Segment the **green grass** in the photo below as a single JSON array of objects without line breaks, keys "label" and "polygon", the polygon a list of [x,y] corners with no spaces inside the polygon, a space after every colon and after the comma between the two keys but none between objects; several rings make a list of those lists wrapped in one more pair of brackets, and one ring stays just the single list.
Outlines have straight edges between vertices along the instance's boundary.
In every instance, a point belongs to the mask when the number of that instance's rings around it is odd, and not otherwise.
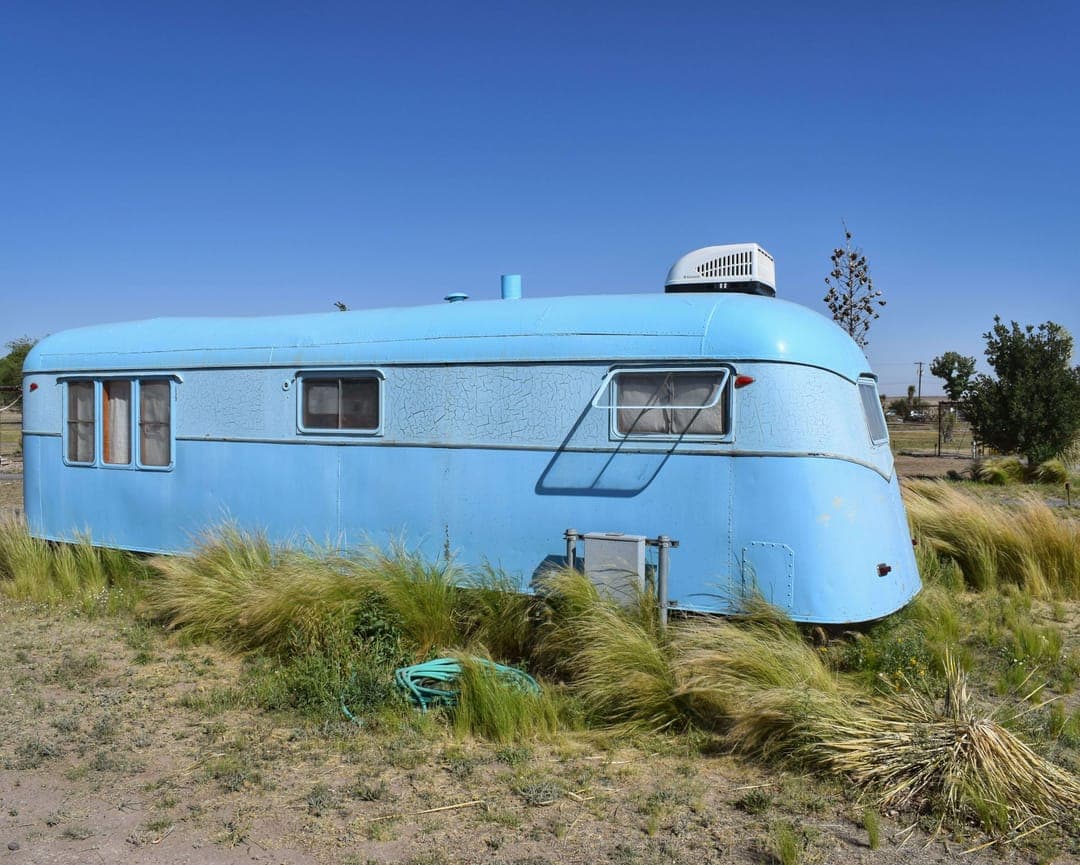
[{"label": "green grass", "polygon": [[55,607],[67,607],[87,616],[114,615],[131,611],[138,604],[149,571],[145,561],[134,554],[119,550],[94,546],[87,537],[74,544],[53,543],[31,537],[22,524],[0,520],[0,593],[13,600]]},{"label": "green grass", "polygon": [[795,865],[803,859],[804,849],[804,842],[797,831],[788,823],[782,822],[773,826],[769,838],[768,848],[774,859],[780,865]]},{"label": "green grass", "polygon": [[559,710],[553,690],[549,689],[536,693],[505,679],[489,666],[478,662],[472,656],[460,655],[462,673],[457,682],[459,693],[452,714],[454,730],[460,735],[471,735],[502,744],[541,737],[550,739],[560,728]]},{"label": "green grass", "polygon": [[935,453],[938,441],[938,432],[936,424],[900,423],[902,424],[890,424],[888,430],[893,453],[910,452]]},{"label": "green grass", "polygon": [[562,570],[547,574],[543,584],[552,609],[544,630],[539,654],[548,667],[570,678],[571,688],[585,706],[590,721],[619,727],[623,732],[650,732],[686,726],[690,719],[688,700],[678,692],[679,686],[665,636],[659,631],[653,599],[641,595],[636,605],[626,608],[599,594],[594,586],[578,571]]},{"label": "green grass", "polygon": [[876,809],[868,808],[863,811],[862,822],[863,827],[867,833],[868,845],[871,850],[876,850],[880,847],[881,839],[881,831],[880,818]]},{"label": "green grass", "polygon": [[1025,492],[1010,503],[991,502],[982,497],[944,482],[916,481],[905,484],[905,502],[915,533],[939,555],[955,561],[968,586],[980,590],[992,589],[999,585],[1012,584],[1034,597],[1080,599],[1080,524],[1059,515],[1034,494]]}]

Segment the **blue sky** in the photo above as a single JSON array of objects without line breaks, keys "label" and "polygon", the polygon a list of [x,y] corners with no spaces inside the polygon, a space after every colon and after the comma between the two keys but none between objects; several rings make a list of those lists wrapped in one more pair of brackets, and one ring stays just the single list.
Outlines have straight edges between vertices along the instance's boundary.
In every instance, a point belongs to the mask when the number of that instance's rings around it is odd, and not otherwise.
[{"label": "blue sky", "polygon": [[[1053,319],[1080,338],[1080,5],[1073,3],[740,4],[712,3],[496,3],[70,2],[7,0],[0,11],[0,341],[94,323],[166,315],[268,314],[330,310],[337,299],[354,308],[434,302],[450,291],[496,297],[500,272],[523,273],[526,296],[659,291],[672,260],[695,246],[757,240],[777,258],[779,295],[825,312],[823,281],[846,219],[889,303],[871,330],[868,354],[890,396],[915,382],[915,364],[951,349],[979,356],[994,314],[1028,324]],[[941,392],[934,379],[924,378],[923,394]]]}]

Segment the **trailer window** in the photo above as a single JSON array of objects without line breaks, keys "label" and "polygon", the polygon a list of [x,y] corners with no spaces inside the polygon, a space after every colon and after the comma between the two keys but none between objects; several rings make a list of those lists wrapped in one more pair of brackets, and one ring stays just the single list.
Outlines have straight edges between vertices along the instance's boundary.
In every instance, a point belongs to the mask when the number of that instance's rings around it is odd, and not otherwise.
[{"label": "trailer window", "polygon": [[301,427],[306,430],[332,430],[374,432],[380,427],[380,379],[375,376],[358,377],[307,378],[303,381]]},{"label": "trailer window", "polygon": [[887,428],[875,382],[870,379],[860,379],[858,383],[859,392],[862,404],[864,415],[871,441],[875,444],[881,444],[888,440]]},{"label": "trailer window", "polygon": [[[167,468],[172,464],[171,381],[167,379],[126,379],[103,378],[95,380],[67,381],[66,459],[68,463],[115,467],[150,468]],[[138,428],[138,439],[133,435]]]},{"label": "trailer window", "polygon": [[727,400],[724,391],[728,375],[725,370],[711,371],[676,371],[620,373],[614,379],[615,393],[616,427],[619,434],[631,436],[722,436],[728,432]]},{"label": "trailer window", "polygon": [[107,380],[102,383],[101,396],[102,438],[102,461],[107,464],[128,465],[131,461],[131,418],[132,410],[131,395],[132,385],[130,381],[122,380]]},{"label": "trailer window", "polygon": [[156,467],[168,466],[171,461],[171,388],[169,380],[144,380],[140,382],[139,420],[140,442],[140,461],[142,465]]},{"label": "trailer window", "polygon": [[90,381],[68,382],[67,389],[68,402],[67,421],[67,457],[69,462],[78,463],[92,463],[94,459],[95,439],[95,429],[94,382]]}]

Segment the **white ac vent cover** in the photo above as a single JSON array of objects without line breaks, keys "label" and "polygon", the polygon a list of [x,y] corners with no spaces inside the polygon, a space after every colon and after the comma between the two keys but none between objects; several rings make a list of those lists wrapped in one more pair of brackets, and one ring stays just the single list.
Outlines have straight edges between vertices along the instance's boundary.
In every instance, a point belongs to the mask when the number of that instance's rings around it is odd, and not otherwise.
[{"label": "white ac vent cover", "polygon": [[716,278],[738,276],[752,276],[751,252],[747,250],[716,258],[698,266],[696,271],[700,277]]},{"label": "white ac vent cover", "polygon": [[670,269],[665,285],[665,291],[669,293],[688,292],[731,292],[775,296],[775,263],[771,255],[755,242],[707,247],[695,250],[681,257]]}]

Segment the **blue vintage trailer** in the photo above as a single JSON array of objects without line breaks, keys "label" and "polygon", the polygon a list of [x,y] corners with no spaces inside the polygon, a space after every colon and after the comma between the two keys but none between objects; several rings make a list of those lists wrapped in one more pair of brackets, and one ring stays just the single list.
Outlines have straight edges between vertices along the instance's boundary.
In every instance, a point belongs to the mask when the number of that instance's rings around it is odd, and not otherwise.
[{"label": "blue vintage trailer", "polygon": [[431,306],[264,318],[160,319],[66,331],[41,341],[26,359],[24,386],[25,508],[31,533],[63,542],[88,533],[97,544],[167,553],[186,551],[206,528],[229,520],[284,541],[385,542],[402,537],[434,557],[449,548],[468,564],[488,559],[528,587],[538,568],[564,554],[564,529],[670,536],[682,542],[671,558],[670,599],[681,609],[728,612],[751,583],[799,621],[838,623],[871,620],[899,609],[921,587],[873,374],[856,344],[829,319],[772,296],[771,259],[756,245],[699,249],[673,266],[665,294],[522,299],[512,282],[499,300],[443,303]]}]

